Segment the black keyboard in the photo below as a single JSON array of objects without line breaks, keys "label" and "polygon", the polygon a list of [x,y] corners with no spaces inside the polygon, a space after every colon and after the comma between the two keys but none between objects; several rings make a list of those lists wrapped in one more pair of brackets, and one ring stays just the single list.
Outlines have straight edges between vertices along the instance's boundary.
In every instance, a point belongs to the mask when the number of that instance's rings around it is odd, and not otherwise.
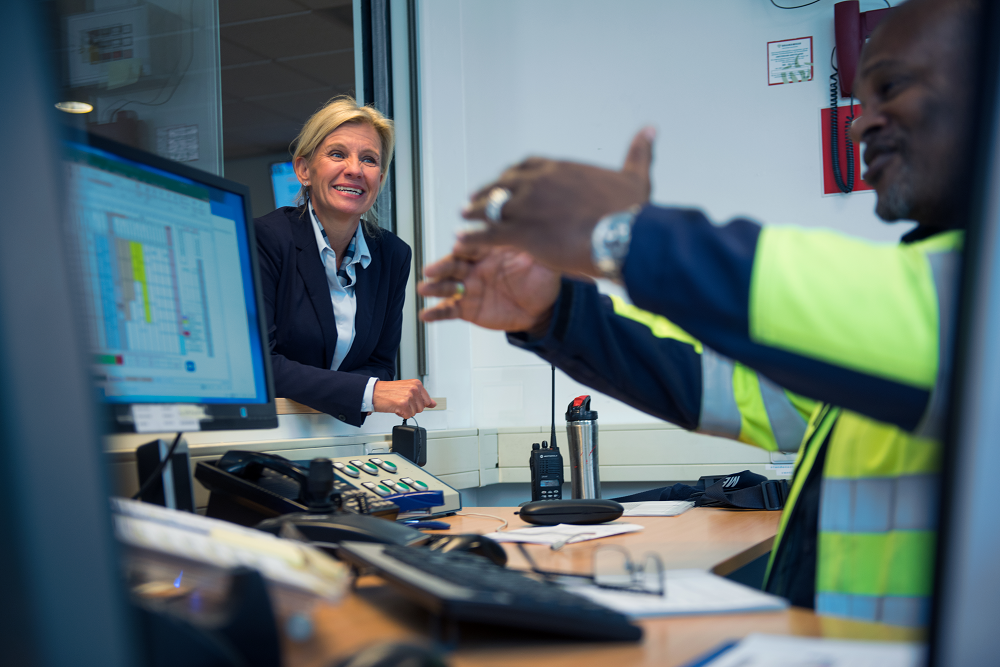
[{"label": "black keyboard", "polygon": [[632,641],[642,638],[642,628],[632,624],[626,616],[557,586],[499,566],[481,556],[459,552],[435,552],[427,549],[358,542],[342,542],[337,552],[339,558],[362,569],[371,570],[401,590],[417,603],[447,620],[508,626],[595,640]]}]

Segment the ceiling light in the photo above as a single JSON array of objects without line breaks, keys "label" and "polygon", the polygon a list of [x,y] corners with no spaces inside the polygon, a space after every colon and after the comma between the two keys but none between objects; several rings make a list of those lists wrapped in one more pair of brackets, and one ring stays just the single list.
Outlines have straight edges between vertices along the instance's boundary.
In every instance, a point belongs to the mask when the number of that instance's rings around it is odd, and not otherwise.
[{"label": "ceiling light", "polygon": [[83,114],[90,113],[94,108],[91,104],[83,102],[73,101],[63,101],[55,104],[56,108],[64,112],[75,114]]}]

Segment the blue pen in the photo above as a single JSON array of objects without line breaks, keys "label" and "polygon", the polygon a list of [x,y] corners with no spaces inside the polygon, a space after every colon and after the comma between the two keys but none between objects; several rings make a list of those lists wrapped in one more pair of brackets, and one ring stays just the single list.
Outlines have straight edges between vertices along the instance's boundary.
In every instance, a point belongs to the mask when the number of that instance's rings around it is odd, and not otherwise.
[{"label": "blue pen", "polygon": [[447,523],[439,521],[408,520],[404,522],[407,525],[417,529],[440,530],[446,530],[451,529],[451,525]]}]

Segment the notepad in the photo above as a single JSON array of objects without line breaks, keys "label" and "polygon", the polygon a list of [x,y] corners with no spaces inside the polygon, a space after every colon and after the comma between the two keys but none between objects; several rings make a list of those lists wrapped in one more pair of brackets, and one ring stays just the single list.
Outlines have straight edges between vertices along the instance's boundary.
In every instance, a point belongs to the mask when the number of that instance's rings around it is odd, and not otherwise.
[{"label": "notepad", "polygon": [[623,516],[629,517],[648,516],[656,516],[667,517],[680,515],[695,506],[693,501],[645,501],[641,502],[631,502],[621,503],[625,509]]},{"label": "notepad", "polygon": [[787,600],[734,582],[706,571],[693,569],[666,571],[666,596],[612,590],[587,584],[569,587],[571,591],[632,617],[642,617],[781,610],[788,606]]},{"label": "notepad", "polygon": [[868,641],[831,640],[818,638],[753,634],[729,648],[721,651],[715,650],[707,660],[699,659],[686,667],[916,667],[925,663],[925,647],[919,644]]}]

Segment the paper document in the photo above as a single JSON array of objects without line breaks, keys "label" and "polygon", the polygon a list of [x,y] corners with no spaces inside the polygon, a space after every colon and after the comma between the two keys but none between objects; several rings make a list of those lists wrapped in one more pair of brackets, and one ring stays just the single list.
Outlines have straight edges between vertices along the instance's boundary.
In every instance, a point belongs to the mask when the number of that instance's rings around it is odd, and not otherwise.
[{"label": "paper document", "polygon": [[119,540],[130,545],[227,569],[242,565],[257,569],[267,580],[316,594],[334,602],[342,596],[350,581],[348,568],[309,544],[280,538],[258,530],[243,527],[232,523],[131,500],[115,498],[112,502],[115,531]]},{"label": "paper document", "polygon": [[677,516],[694,507],[694,501],[645,501],[641,502],[631,502],[621,503],[625,509],[624,516]]},{"label": "paper document", "polygon": [[752,634],[730,649],[706,663],[695,662],[696,665],[707,667],[914,667],[924,664],[926,649],[921,644],[865,641],[831,640],[817,638]]},{"label": "paper document", "polygon": [[[612,590],[587,584],[568,587],[570,591],[580,594],[596,602],[632,617],[781,610],[788,606],[787,600],[737,583],[705,571],[704,570],[666,570],[666,596]],[[655,590],[656,586],[652,584],[649,588]]]},{"label": "paper document", "polygon": [[487,537],[499,542],[517,542],[552,545],[559,543],[569,544],[634,532],[642,530],[643,526],[635,524],[621,523],[608,523],[593,525],[582,525],[562,524],[519,529],[488,534]]}]

